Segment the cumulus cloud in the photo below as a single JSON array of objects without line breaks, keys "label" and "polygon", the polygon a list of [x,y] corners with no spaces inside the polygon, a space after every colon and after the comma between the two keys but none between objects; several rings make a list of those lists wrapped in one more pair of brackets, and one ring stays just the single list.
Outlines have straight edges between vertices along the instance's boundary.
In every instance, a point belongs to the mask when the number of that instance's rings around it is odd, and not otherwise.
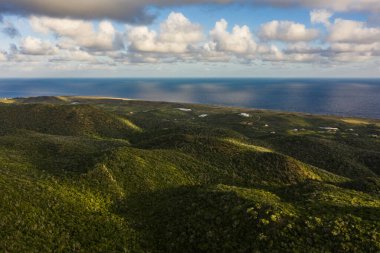
[{"label": "cumulus cloud", "polygon": [[340,19],[336,19],[331,25],[328,30],[329,34],[327,38],[330,45],[329,55],[330,59],[341,62],[347,62],[368,61],[376,57],[380,56],[380,27],[369,27],[367,23],[357,21]]},{"label": "cumulus cloud", "polygon": [[235,25],[232,30],[232,32],[227,32],[228,24],[226,20],[222,19],[216,23],[215,27],[210,33],[211,40],[206,47],[217,51],[228,52],[240,54],[254,54],[257,48],[257,45],[250,30],[248,26],[241,26]]},{"label": "cumulus cloud", "polygon": [[279,21],[275,20],[268,23],[263,24],[260,29],[260,37],[264,40],[273,40],[290,42],[301,41],[309,41],[313,40],[317,38],[319,34],[318,30],[314,29],[307,29],[304,24],[297,23],[289,21]]},{"label": "cumulus cloud", "polygon": [[199,42],[203,37],[202,28],[200,24],[195,24],[186,18],[182,13],[177,13],[173,12],[169,14],[168,19],[161,24],[160,33],[160,39],[161,41],[181,43],[190,43]]},{"label": "cumulus cloud", "polygon": [[119,50],[124,48],[123,41],[121,35],[116,31],[111,22],[102,20],[96,30],[93,23],[76,19],[70,19],[66,18],[62,19],[46,17],[31,16],[30,21],[31,26],[36,32],[48,34],[48,33],[52,33],[61,38],[71,39],[73,43],[87,50],[100,51],[106,51]]},{"label": "cumulus cloud", "polygon": [[330,27],[330,19],[333,15],[334,14],[330,11],[323,9],[319,9],[321,10],[314,10],[310,12],[310,17],[312,25],[313,24],[318,24],[320,23],[328,27],[329,25]]},{"label": "cumulus cloud", "polygon": [[129,43],[129,50],[133,52],[160,53],[187,53],[190,49],[191,45],[198,43],[203,39],[202,27],[198,24],[194,24],[183,15],[184,14],[172,12],[165,21],[161,24],[158,32],[151,30],[146,26],[131,27],[128,29],[127,36]]},{"label": "cumulus cloud", "polygon": [[340,19],[336,19],[334,23],[331,26],[329,30],[329,35],[328,40],[332,42],[358,43],[372,43],[380,41],[380,28],[372,27],[368,27],[366,23],[357,21]]},{"label": "cumulus cloud", "polygon": [[349,52],[345,52],[347,53],[343,53],[335,54],[333,57],[334,62],[343,63],[364,62],[369,61],[373,59],[373,55],[370,53],[365,53]]},{"label": "cumulus cloud", "polygon": [[291,55],[292,54],[302,54],[317,55],[324,54],[322,53],[326,50],[319,46],[311,46],[310,44],[302,42],[298,43],[292,44],[290,44],[284,49],[284,53],[287,54]]},{"label": "cumulus cloud", "polygon": [[285,57],[287,61],[300,62],[314,62],[314,63],[323,61],[326,55],[326,51],[327,49],[320,46],[313,46],[308,43],[304,42],[297,42],[299,43],[288,44],[286,48],[282,52],[287,56]]},{"label": "cumulus cloud", "polygon": [[0,51],[0,62],[3,62],[7,61],[7,58],[5,53]]},{"label": "cumulus cloud", "polygon": [[80,50],[76,49],[77,50],[62,50],[58,56],[51,59],[49,60],[52,62],[63,62],[67,61],[80,62],[96,62],[97,60],[95,56],[85,51]]},{"label": "cumulus cloud", "polygon": [[91,22],[84,20],[68,18],[54,18],[43,16],[29,16],[29,22],[34,31],[43,35],[55,35],[45,40],[35,37],[27,37],[20,40],[18,44],[7,52],[2,52],[2,61],[26,62],[41,61],[63,65],[67,62],[74,63],[108,67],[118,65],[148,63],[152,64],[181,62],[192,63],[230,62],[247,64],[267,62],[273,63],[278,62],[329,63],[377,60],[380,55],[380,27],[371,27],[368,23],[349,20],[338,19],[332,20],[332,12],[325,10],[314,10],[309,13],[312,24],[322,23],[326,26],[322,36],[317,29],[308,28],[303,24],[287,21],[273,21],[260,26],[256,35],[247,25],[229,25],[227,21],[223,19],[216,22],[214,27],[208,32],[203,30],[202,26],[190,20],[181,13],[172,12],[156,29],[149,26],[139,25],[127,25],[124,31],[118,31],[110,21]]},{"label": "cumulus cloud", "polygon": [[358,53],[370,55],[375,55],[379,53],[380,51],[380,42],[375,42],[373,43],[366,44],[346,43],[333,43],[331,46],[331,50],[336,53]]},{"label": "cumulus cloud", "polygon": [[255,61],[282,61],[284,56],[280,49],[274,45],[257,42],[254,35],[250,30],[248,26],[241,26],[235,25],[230,32],[228,29],[228,22],[223,19],[216,23],[214,28],[210,31],[209,40],[200,50],[200,55],[198,60],[202,61],[221,62],[234,61],[236,60],[241,63],[251,63]]},{"label": "cumulus cloud", "polygon": [[21,41],[20,47],[20,51],[22,54],[29,55],[49,55],[56,54],[58,50],[53,44],[48,41],[42,41],[41,39],[28,36]]},{"label": "cumulus cloud", "polygon": [[235,59],[245,62],[249,62],[255,58],[255,54],[268,54],[272,48],[257,44],[248,26],[241,26],[235,25],[229,32],[227,21],[223,19],[217,22],[214,27],[209,33],[208,39],[205,41],[206,37],[202,31],[202,26],[193,23],[180,13],[171,13],[167,19],[160,26],[159,31],[150,30],[147,26],[130,27],[127,32],[127,39],[129,43],[129,47],[128,62],[150,62],[148,63],[182,61],[191,62],[195,61],[210,62],[226,62]]}]

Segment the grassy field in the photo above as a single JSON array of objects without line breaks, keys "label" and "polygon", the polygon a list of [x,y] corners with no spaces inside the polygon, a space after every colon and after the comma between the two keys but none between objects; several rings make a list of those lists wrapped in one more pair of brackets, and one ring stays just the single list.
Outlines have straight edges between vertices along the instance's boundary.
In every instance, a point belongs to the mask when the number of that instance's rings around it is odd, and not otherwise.
[{"label": "grassy field", "polygon": [[150,252],[154,253],[191,252],[380,252],[380,120],[347,118],[201,105],[85,97],[38,97],[0,100],[0,252]]}]

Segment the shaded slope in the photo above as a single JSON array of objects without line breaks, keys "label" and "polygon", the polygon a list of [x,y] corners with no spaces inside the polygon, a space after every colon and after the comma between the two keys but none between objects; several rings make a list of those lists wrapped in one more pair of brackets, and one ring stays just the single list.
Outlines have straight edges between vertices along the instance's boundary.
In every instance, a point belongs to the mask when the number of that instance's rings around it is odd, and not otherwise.
[{"label": "shaded slope", "polygon": [[54,135],[43,134],[30,131],[20,130],[13,134],[5,136],[0,136],[0,146],[4,148],[7,152],[15,152],[24,160],[33,165],[35,168],[60,176],[68,175],[73,173],[77,175],[85,172],[93,167],[104,154],[118,147],[129,145],[128,141],[120,140],[102,140],[85,137],[78,137]]},{"label": "shaded slope", "polygon": [[319,169],[300,162],[290,157],[280,154],[259,146],[248,144],[236,139],[229,139],[209,137],[203,137],[188,135],[176,135],[165,135],[141,143],[140,146],[146,148],[178,150],[191,155],[195,158],[205,163],[209,163],[223,171],[228,173],[230,180],[229,184],[244,185],[249,185],[254,183],[279,184],[290,184],[300,182],[308,179],[334,181],[341,181],[345,179]]},{"label": "shaded slope", "polygon": [[373,167],[379,167],[373,163],[369,168],[358,159],[358,156],[354,149],[331,140],[325,140],[312,137],[307,137],[293,136],[291,137],[272,138],[270,142],[276,150],[300,160],[306,163],[322,168],[335,174],[351,178],[375,176],[375,172],[369,169]]},{"label": "shaded slope", "polygon": [[[351,210],[340,208],[339,217],[320,212],[316,215],[307,214],[293,206],[283,202],[279,197],[268,191],[253,189],[247,189],[222,185],[211,187],[184,187],[165,190],[143,195],[137,195],[128,199],[128,208],[123,209],[125,217],[132,221],[131,225],[143,233],[149,251],[168,252],[250,252],[254,251],[273,252],[305,252],[305,248],[309,252],[348,252],[376,252],[379,246],[376,240],[380,238],[376,229],[379,224],[379,220],[361,220],[350,214]],[[379,214],[379,210],[374,210],[374,214]],[[362,207],[356,207],[359,211]]]},{"label": "shaded slope", "polygon": [[0,120],[1,124],[0,133],[7,133],[17,129],[25,129],[43,133],[59,135],[82,136],[80,135],[111,137],[114,138],[122,138],[128,136],[128,134],[135,132],[138,127],[126,119],[91,106],[85,105],[76,106],[66,105],[58,105],[28,104],[26,105],[4,105],[0,106]]}]

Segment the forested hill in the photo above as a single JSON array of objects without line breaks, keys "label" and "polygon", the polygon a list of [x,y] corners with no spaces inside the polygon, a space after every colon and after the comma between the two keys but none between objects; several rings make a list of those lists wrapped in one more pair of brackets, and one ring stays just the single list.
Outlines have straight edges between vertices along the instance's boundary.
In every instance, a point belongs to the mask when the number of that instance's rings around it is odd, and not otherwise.
[{"label": "forested hill", "polygon": [[0,100],[0,252],[197,252],[380,252],[380,120],[360,119],[213,106],[103,98],[79,97],[38,97]]}]

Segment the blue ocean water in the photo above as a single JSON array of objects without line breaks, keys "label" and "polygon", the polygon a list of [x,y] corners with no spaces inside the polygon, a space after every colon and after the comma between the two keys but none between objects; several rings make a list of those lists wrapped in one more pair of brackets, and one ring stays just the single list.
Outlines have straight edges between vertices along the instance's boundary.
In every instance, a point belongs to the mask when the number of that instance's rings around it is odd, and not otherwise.
[{"label": "blue ocean water", "polygon": [[31,96],[64,95],[107,96],[148,100],[196,103],[234,106],[310,113],[373,118],[380,118],[380,79],[0,79],[0,97],[22,97]]}]

